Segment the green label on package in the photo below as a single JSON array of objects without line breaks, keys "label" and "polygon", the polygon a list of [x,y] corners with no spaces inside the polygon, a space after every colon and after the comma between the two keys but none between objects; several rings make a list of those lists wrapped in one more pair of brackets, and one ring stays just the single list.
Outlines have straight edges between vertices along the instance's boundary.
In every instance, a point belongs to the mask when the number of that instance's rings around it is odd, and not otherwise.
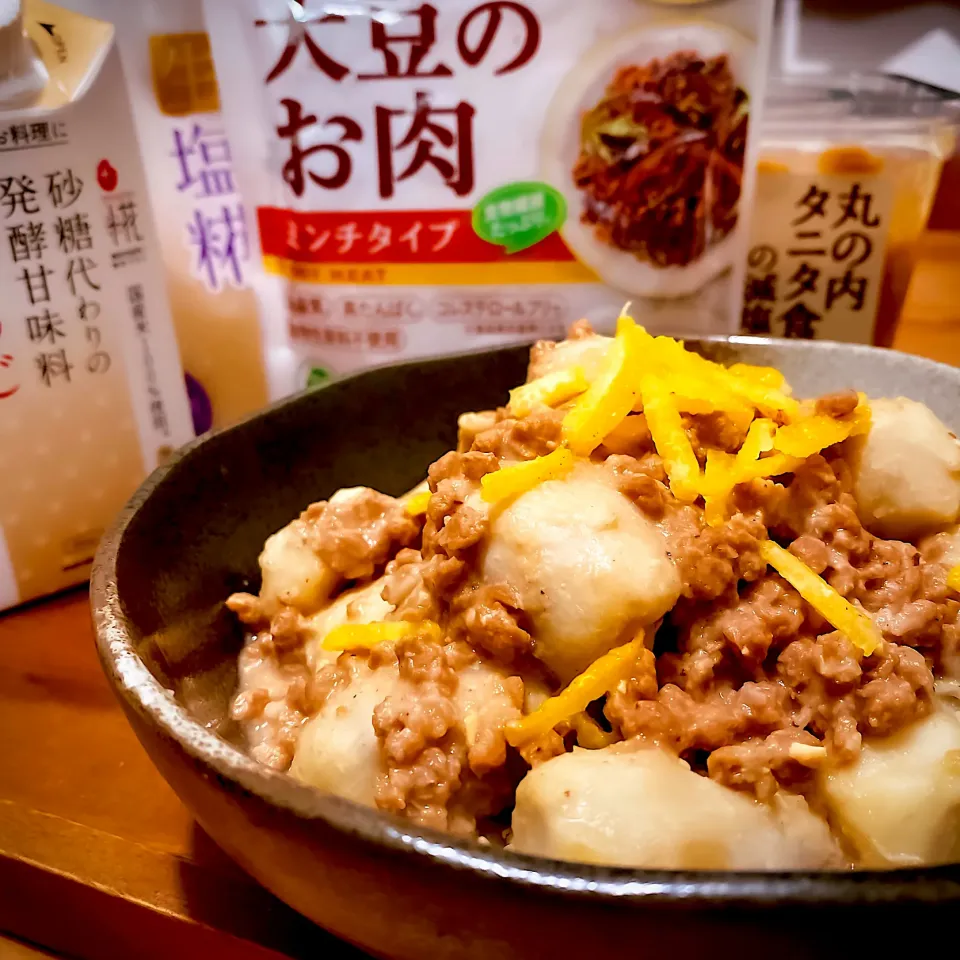
[{"label": "green label on package", "polygon": [[307,376],[306,383],[306,387],[310,388],[321,385],[331,379],[331,375],[329,371],[322,367],[313,366],[310,370]]},{"label": "green label on package", "polygon": [[478,236],[492,244],[504,247],[507,253],[515,253],[533,246],[561,227],[566,219],[566,203],[561,193],[546,183],[532,181],[509,183],[495,189],[482,197],[473,210],[472,225]]}]

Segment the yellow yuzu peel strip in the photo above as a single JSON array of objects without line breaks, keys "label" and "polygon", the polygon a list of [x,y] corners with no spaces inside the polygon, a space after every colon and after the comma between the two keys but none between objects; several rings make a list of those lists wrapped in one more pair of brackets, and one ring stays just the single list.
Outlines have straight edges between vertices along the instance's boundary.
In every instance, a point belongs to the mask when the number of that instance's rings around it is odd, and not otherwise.
[{"label": "yellow yuzu peel strip", "polygon": [[882,644],[882,637],[876,625],[864,611],[850,603],[825,581],[791,553],[772,541],[764,541],[760,546],[761,557],[798,591],[802,597],[836,629],[841,632],[866,655],[870,655]]},{"label": "yellow yuzu peel strip", "polygon": [[420,633],[425,633],[435,640],[440,640],[441,633],[439,625],[433,621],[384,621],[364,624],[341,624],[329,631],[324,637],[321,644],[324,649],[334,651],[342,651],[356,649],[368,649],[388,641],[394,641]]},{"label": "yellow yuzu peel strip", "polygon": [[508,409],[511,415],[521,418],[528,415],[539,406],[554,407],[586,391],[589,385],[584,369],[579,365],[554,371],[510,391]]},{"label": "yellow yuzu peel strip", "polygon": [[621,423],[631,411],[639,394],[637,372],[642,362],[638,340],[633,334],[631,319],[628,324],[618,326],[618,332],[608,352],[603,370],[565,416],[562,426],[562,441],[576,454],[586,457],[602,442],[603,438]]},{"label": "yellow yuzu peel strip", "polygon": [[549,454],[506,466],[497,471],[484,475],[481,479],[481,496],[484,501],[491,503],[522,494],[544,482],[562,478],[574,467],[575,456],[567,449],[560,447]]},{"label": "yellow yuzu peel strip", "polygon": [[505,734],[507,741],[514,747],[547,734],[561,722],[570,721],[577,715],[583,712],[591,702],[607,694],[631,674],[640,658],[646,656],[652,660],[652,654],[645,646],[643,633],[634,640],[611,650],[596,660],[560,693],[547,699],[533,712],[520,720],[507,724]]},{"label": "yellow yuzu peel strip", "polygon": [[409,516],[417,516],[425,513],[431,496],[431,490],[425,490],[409,497],[404,506],[405,513]]}]

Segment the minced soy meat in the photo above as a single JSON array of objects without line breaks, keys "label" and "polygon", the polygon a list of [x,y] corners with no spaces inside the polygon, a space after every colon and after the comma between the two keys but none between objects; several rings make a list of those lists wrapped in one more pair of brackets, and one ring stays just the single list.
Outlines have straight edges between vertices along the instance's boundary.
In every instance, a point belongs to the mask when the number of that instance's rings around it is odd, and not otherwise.
[{"label": "minced soy meat", "polygon": [[[579,495],[526,531],[513,505],[539,488],[491,504],[484,485],[517,464],[554,462],[566,440],[565,418],[577,401],[567,398],[518,415],[510,406],[461,416],[458,448],[429,466],[423,492],[399,499],[358,487],[309,506],[288,528],[299,553],[291,577],[307,570],[314,587],[234,595],[227,603],[251,632],[240,658],[240,683],[232,709],[257,760],[338,792],[323,771],[335,770],[352,785],[345,795],[422,824],[465,834],[502,835],[518,782],[577,745],[595,750],[644,744],[683,759],[692,772],[767,805],[781,795],[804,796],[816,813],[828,803],[821,772],[850,769],[867,746],[914,728],[939,710],[935,684],[960,674],[960,598],[948,575],[956,545],[949,524],[921,543],[892,540],[872,534],[857,505],[856,438],[784,462],[783,473],[731,482],[725,515],[709,519],[703,497],[678,496],[671,481],[675,468],[638,402],[567,474],[539,479],[539,484],[575,482]],[[611,687],[521,743],[509,731],[587,666],[577,683],[588,682],[592,662],[636,637],[643,642]],[[803,597],[803,590],[767,562],[772,540],[873,625],[878,640],[870,653]],[[720,409],[676,418],[700,469],[741,460],[751,422]],[[562,370],[566,354],[593,365],[608,342],[581,322],[567,342],[533,347],[531,379]],[[325,639],[347,624],[400,624],[406,630],[377,644],[326,650]],[[861,397],[844,389],[812,401],[801,415],[848,425],[860,414]],[[677,581],[664,607],[654,609],[636,594],[642,567],[630,564],[666,564]],[[507,568],[487,561],[508,520],[521,552]],[[628,507],[630,522],[581,491],[602,489]],[[558,643],[583,652],[551,660]],[[722,64],[699,65],[722,85]]]}]

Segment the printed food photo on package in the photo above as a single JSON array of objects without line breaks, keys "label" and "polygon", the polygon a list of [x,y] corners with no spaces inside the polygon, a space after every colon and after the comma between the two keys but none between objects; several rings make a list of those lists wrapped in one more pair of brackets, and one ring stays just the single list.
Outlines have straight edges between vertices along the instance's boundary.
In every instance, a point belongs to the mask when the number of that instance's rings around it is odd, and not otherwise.
[{"label": "printed food photo on package", "polygon": [[570,0],[452,0],[440,5],[297,4],[286,0],[206,0],[204,8],[239,189],[260,236],[260,257],[252,256],[248,277],[260,300],[270,394],[276,396],[370,364],[559,335],[588,314],[599,329],[610,329],[627,298],[649,328],[677,333],[732,333],[738,325],[754,145],[773,4],[764,0],[677,3],[610,0],[601,6]]},{"label": "printed food photo on package", "polygon": [[[645,25],[595,49],[565,81],[548,112],[542,149],[546,178],[558,186],[574,213],[560,229],[567,246],[601,278],[632,295],[671,297],[692,295],[733,264],[751,99],[745,88],[753,42],[734,31],[707,23],[688,25]],[[569,156],[577,158],[568,170]]]}]

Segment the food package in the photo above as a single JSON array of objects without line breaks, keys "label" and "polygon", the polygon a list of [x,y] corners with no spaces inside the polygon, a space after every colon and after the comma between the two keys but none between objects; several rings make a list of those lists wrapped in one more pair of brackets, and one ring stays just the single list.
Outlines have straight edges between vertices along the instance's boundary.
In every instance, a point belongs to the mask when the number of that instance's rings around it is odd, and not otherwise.
[{"label": "food package", "polygon": [[90,13],[102,11],[114,22],[132,102],[162,251],[170,302],[187,380],[196,433],[230,423],[264,405],[268,400],[257,299],[246,281],[251,254],[257,247],[234,176],[232,148],[220,112],[220,96],[201,5],[195,0],[86,0]]},{"label": "food package", "polygon": [[21,12],[17,3],[3,3],[0,41],[5,64],[13,66],[0,86],[0,280],[4,294],[0,332],[0,609],[85,580],[101,532],[139,483],[169,452],[192,436],[190,415],[133,121],[111,25],[37,0],[27,0]]},{"label": "food package", "polygon": [[891,346],[917,255],[917,242],[927,222],[945,159],[952,153],[956,138],[956,107],[928,90],[905,81],[879,77],[830,77],[819,80],[775,80],[770,87],[760,137],[760,154],[741,315],[743,332],[756,335],[827,339]]},{"label": "food package", "polygon": [[260,234],[259,269],[250,276],[261,300],[270,390],[274,396],[373,363],[558,335],[585,314],[609,329],[626,299],[649,328],[684,332],[733,332],[737,326],[743,266],[757,122],[773,4],[767,0],[668,3],[639,0],[447,0],[442,4],[300,3],[293,0],[206,0],[204,5],[238,184]]}]

